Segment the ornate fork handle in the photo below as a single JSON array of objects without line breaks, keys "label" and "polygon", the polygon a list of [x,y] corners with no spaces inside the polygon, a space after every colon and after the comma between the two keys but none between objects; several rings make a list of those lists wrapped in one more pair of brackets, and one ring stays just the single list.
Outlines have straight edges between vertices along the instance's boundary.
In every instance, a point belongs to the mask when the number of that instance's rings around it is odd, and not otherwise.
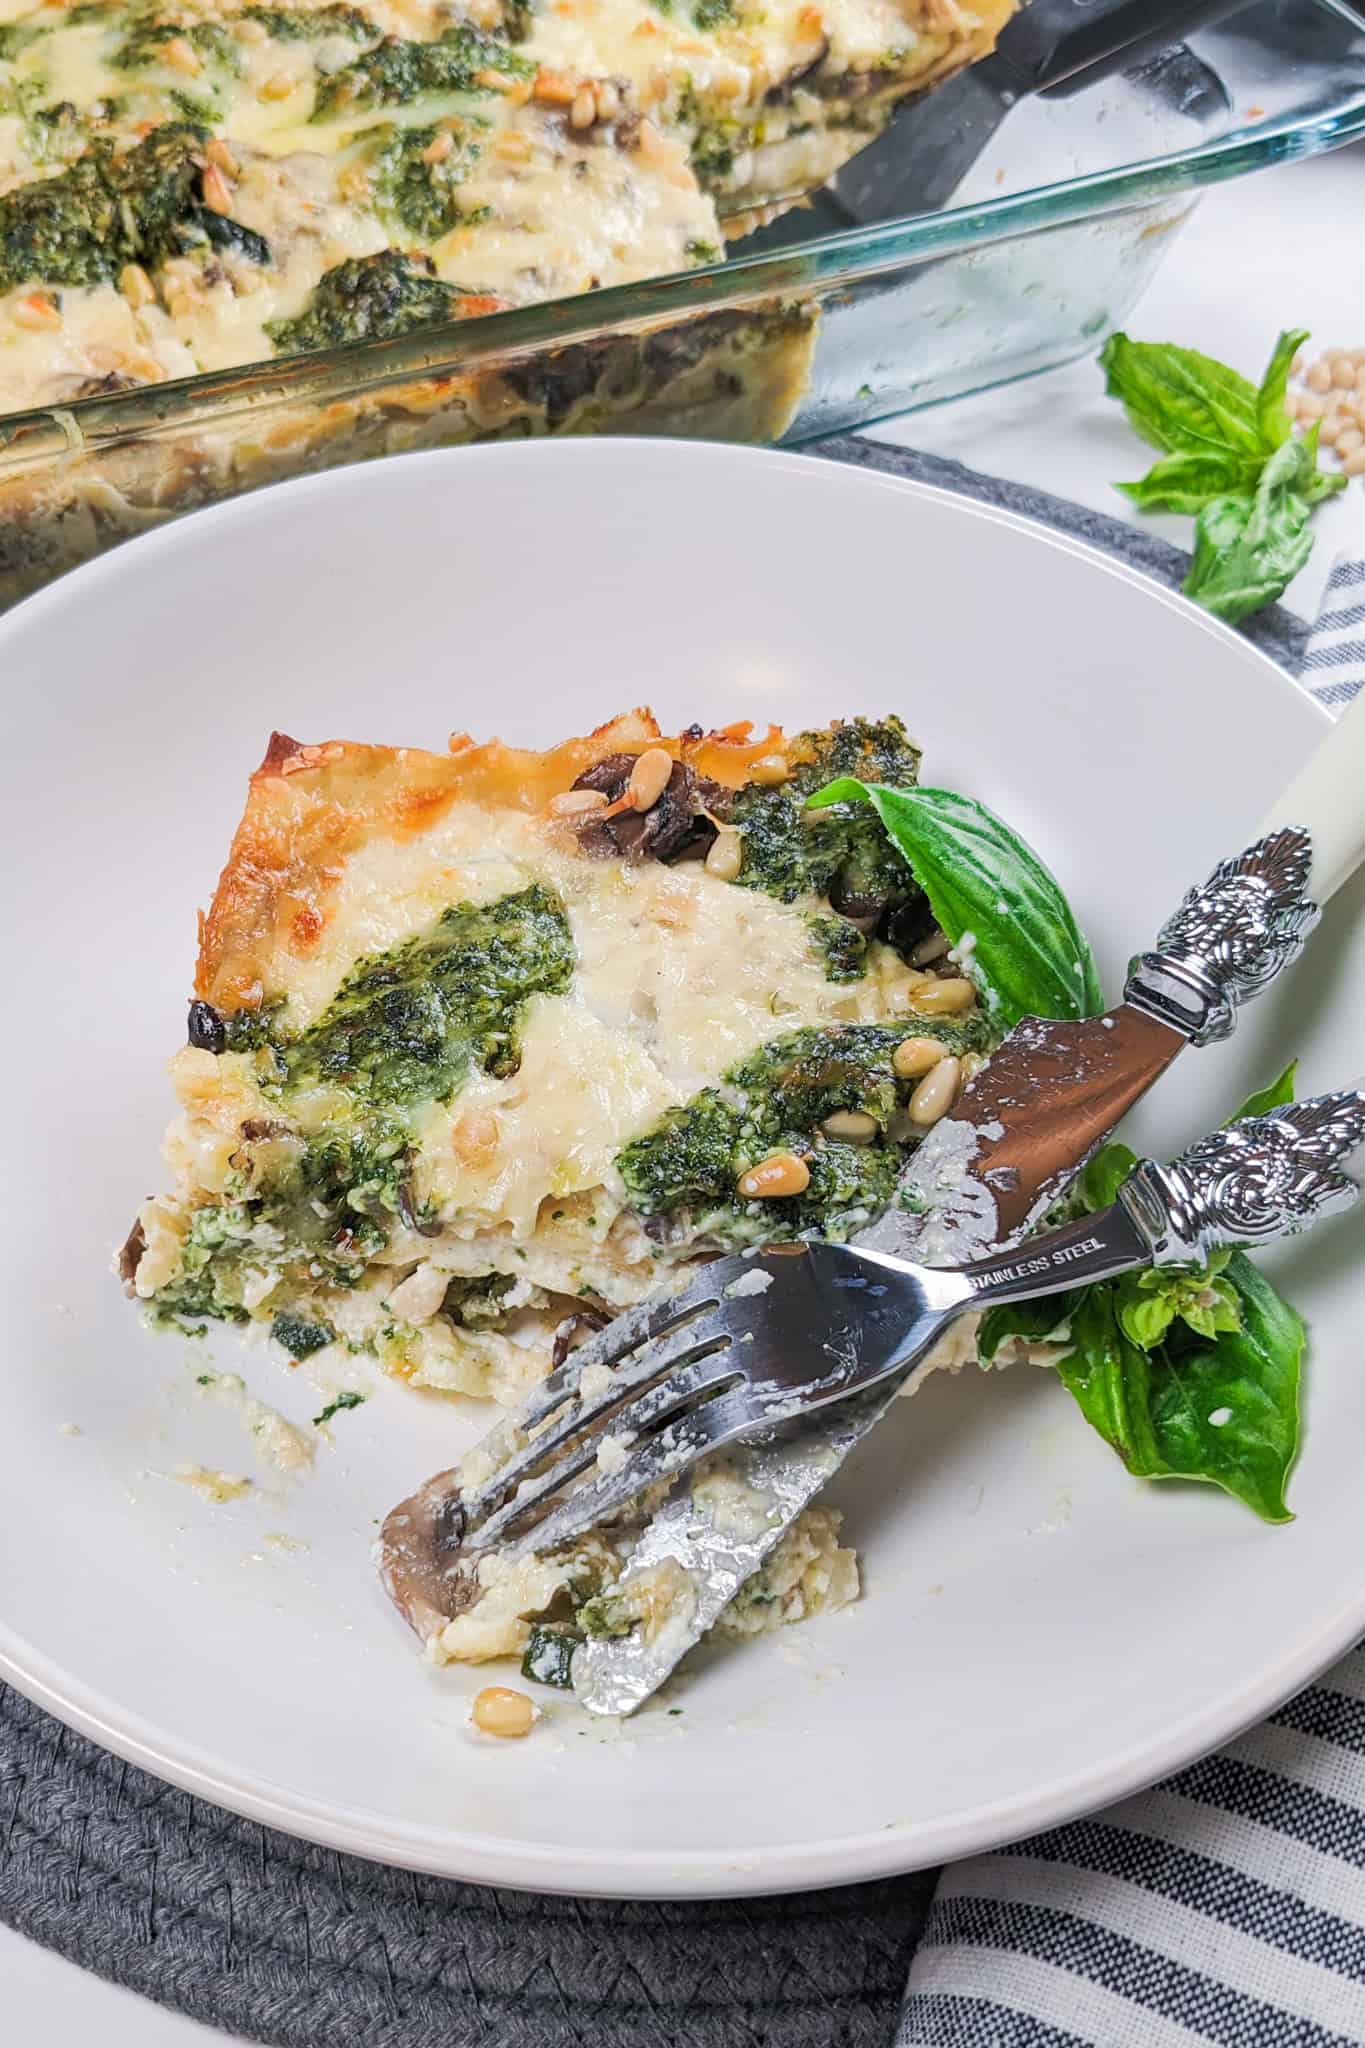
[{"label": "ornate fork handle", "polygon": [[1007,1252],[997,1253],[956,1270],[915,1268],[941,1296],[945,1313],[1074,1288],[1146,1265],[1201,1266],[1215,1249],[1264,1243],[1300,1232],[1320,1218],[1351,1206],[1360,1190],[1338,1165],[1365,1143],[1365,1091],[1347,1090],[1319,1096],[1239,1123],[1198,1141],[1169,1164],[1141,1161],[1108,1209],[1079,1218]]},{"label": "ornate fork handle", "polygon": [[1219,1246],[1260,1244],[1301,1231],[1319,1218],[1350,1206],[1360,1191],[1338,1165],[1365,1142],[1365,1092],[1355,1089],[1321,1095],[1239,1123],[1195,1143],[1166,1167],[1144,1160],[1119,1192],[1118,1201],[1150,1246],[1155,1264],[1199,1264]]},{"label": "ornate fork handle", "polygon": [[1133,960],[1125,990],[1125,1001],[1179,1031],[1198,1046],[1230,1036],[1239,1004],[1264,989],[1301,951],[1321,912],[1307,894],[1313,859],[1312,838],[1304,828],[1290,827],[1269,833],[1241,854],[1218,865],[1202,887],[1192,889],[1158,936],[1157,949]]}]

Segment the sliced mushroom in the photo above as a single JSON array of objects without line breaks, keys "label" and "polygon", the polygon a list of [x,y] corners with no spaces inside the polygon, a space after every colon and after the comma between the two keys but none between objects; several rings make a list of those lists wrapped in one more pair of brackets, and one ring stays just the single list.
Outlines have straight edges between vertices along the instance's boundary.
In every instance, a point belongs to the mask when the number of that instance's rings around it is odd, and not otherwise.
[{"label": "sliced mushroom", "polygon": [[[676,762],[659,797],[647,811],[624,810],[607,819],[591,813],[579,830],[579,842],[584,851],[595,858],[622,857],[670,862],[694,852],[704,853],[715,836],[715,827],[707,816],[702,788],[693,770],[685,762]],[[627,791],[636,756],[613,753],[576,778],[573,788],[598,790],[615,804]]]},{"label": "sliced mushroom", "polygon": [[400,1612],[424,1643],[430,1640],[448,1622],[473,1605],[480,1593],[475,1562],[461,1554],[464,1517],[455,1469],[436,1474],[388,1514],[382,1526],[378,1546],[378,1566],[382,1582]]},{"label": "sliced mushroom", "polygon": [[589,1308],[575,1312],[564,1318],[556,1328],[553,1341],[552,1368],[556,1370],[562,1366],[571,1352],[589,1336],[607,1325],[610,1318],[603,1313]]},{"label": "sliced mushroom", "polygon": [[134,1224],[118,1255],[117,1270],[126,1292],[131,1298],[135,1293],[135,1280],[137,1271],[146,1250],[146,1238],[142,1223],[139,1218]]}]

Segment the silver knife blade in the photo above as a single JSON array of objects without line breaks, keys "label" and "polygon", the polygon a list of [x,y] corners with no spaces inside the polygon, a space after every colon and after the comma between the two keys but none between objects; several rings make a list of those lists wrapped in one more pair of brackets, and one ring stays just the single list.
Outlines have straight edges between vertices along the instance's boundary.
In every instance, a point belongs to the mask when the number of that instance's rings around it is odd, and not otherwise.
[{"label": "silver knife blade", "polygon": [[[1102,1018],[1064,1022],[1026,1018],[1009,1033],[951,1111],[914,1153],[889,1209],[853,1242],[934,1263],[955,1263],[1013,1243],[1037,1221],[1116,1124],[1185,1047],[1230,1035],[1239,1003],[1264,989],[1300,952],[1319,914],[1306,895],[1313,862],[1310,834],[1291,828],[1269,834],[1193,888],[1160,933],[1156,950],[1134,960],[1122,1004]],[[704,1633],[901,1391],[893,1381],[770,1437],[750,1438],[726,1455],[734,1487],[685,1488],[655,1513],[616,1588],[624,1595],[667,1563],[677,1595],[658,1634],[585,1640],[572,1659],[573,1693],[593,1713],[627,1714],[643,1703]]]}]

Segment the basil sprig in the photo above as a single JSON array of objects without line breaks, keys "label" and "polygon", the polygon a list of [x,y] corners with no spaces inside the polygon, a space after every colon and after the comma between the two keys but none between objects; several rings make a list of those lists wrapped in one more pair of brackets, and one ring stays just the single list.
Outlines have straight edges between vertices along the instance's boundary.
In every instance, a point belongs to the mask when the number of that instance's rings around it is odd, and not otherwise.
[{"label": "basil sprig", "polygon": [[[1242,1253],[1219,1253],[1194,1275],[1155,1268],[1056,1296],[988,1311],[978,1331],[979,1356],[988,1363],[1011,1335],[1065,1346],[1056,1369],[1086,1418],[1138,1477],[1198,1479],[1221,1487],[1270,1523],[1289,1520],[1284,1486],[1298,1446],[1300,1373],[1305,1340],[1303,1320]],[[1079,1182],[1082,1206],[1091,1211],[1108,1205],[1137,1160],[1127,1146],[1111,1143],[1098,1153]],[[1240,1107],[1237,1118],[1264,1114],[1293,1099],[1294,1065]]]},{"label": "basil sprig", "polygon": [[1105,1005],[1093,956],[1057,881],[1030,847],[997,816],[980,803],[953,791],[928,788],[900,789],[843,776],[807,799],[811,809],[852,802],[870,803],[928,899],[937,922],[961,952],[964,969],[976,980],[997,1022],[1009,1029],[1024,1015],[1069,1019],[1098,1014]]},{"label": "basil sprig", "polygon": [[1117,486],[1143,511],[1179,511],[1196,517],[1195,557],[1183,591],[1221,619],[1235,623],[1279,595],[1307,561],[1314,541],[1307,521],[1314,505],[1345,487],[1346,477],[1317,468],[1318,423],[1296,439],[1285,401],[1288,373],[1295,353],[1308,338],[1306,330],[1288,330],[1279,337],[1259,387],[1214,358],[1169,344],[1137,343],[1121,332],[1110,337],[1100,357],[1109,394],[1122,402],[1135,431],[1164,454],[1143,479]]}]

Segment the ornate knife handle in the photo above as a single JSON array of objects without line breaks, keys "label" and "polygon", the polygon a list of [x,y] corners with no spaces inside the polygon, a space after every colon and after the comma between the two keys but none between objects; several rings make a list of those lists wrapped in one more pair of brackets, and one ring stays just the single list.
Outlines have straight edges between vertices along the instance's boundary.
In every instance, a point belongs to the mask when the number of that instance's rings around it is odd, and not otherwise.
[{"label": "ornate knife handle", "polygon": [[1143,1160],[1119,1192],[1118,1201],[1151,1247],[1156,1265],[1200,1264],[1218,1246],[1259,1244],[1302,1231],[1321,1216],[1349,1207],[1359,1194],[1358,1186],[1339,1169],[1340,1163],[1365,1142],[1365,1090],[1351,1089],[1310,1098],[1261,1117],[1248,1118],[1196,1143],[1166,1167]]},{"label": "ornate knife handle", "polygon": [[1230,1036],[1239,1004],[1262,991],[1300,953],[1321,912],[1306,894],[1312,866],[1312,841],[1307,829],[1292,827],[1269,833],[1237,857],[1218,864],[1203,887],[1192,889],[1158,935],[1157,949],[1132,961],[1124,1001],[1182,1033],[1192,1044],[1203,1045]]}]

